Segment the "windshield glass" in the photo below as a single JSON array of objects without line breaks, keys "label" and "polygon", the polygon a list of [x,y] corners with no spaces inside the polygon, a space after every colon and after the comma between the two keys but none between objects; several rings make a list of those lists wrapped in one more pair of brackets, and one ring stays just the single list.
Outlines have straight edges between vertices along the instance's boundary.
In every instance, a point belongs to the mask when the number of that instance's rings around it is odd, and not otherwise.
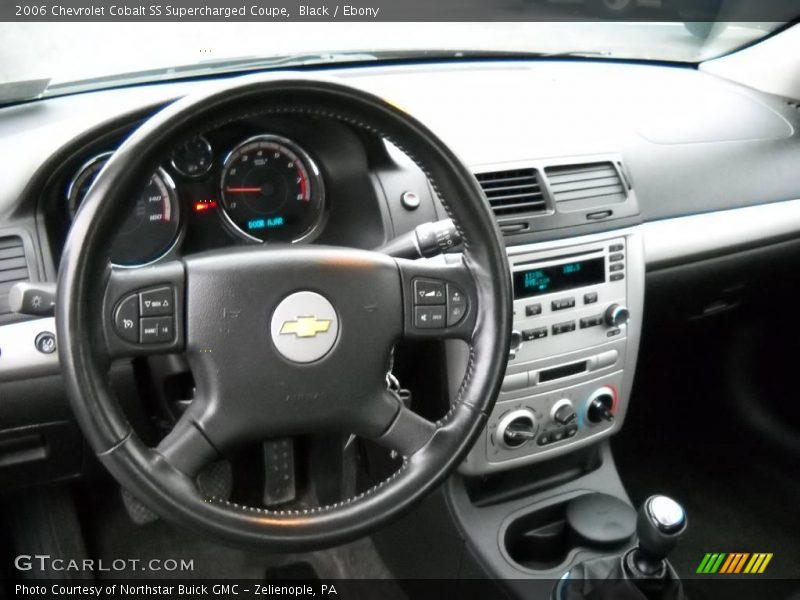
[{"label": "windshield glass", "polygon": [[[49,80],[48,94],[77,91],[72,83],[84,80],[81,89],[228,71],[312,63],[360,61],[425,56],[436,58],[448,53],[454,57],[486,52],[531,53],[550,55],[595,56],[619,59],[673,61],[693,63],[724,54],[771,34],[781,24],[776,22],[720,23],[682,22],[595,22],[437,23],[149,23],[0,23],[0,84],[35,79]],[[255,64],[254,60],[272,59],[273,63]]]}]

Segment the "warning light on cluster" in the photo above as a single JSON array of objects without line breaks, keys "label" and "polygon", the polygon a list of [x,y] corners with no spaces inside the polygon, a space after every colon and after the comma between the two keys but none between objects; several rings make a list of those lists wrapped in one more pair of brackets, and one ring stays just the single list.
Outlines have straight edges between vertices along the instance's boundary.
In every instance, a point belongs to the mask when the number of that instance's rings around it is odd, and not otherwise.
[{"label": "warning light on cluster", "polygon": [[200,201],[196,201],[193,206],[195,212],[198,213],[206,212],[217,207],[217,200],[202,200]]}]

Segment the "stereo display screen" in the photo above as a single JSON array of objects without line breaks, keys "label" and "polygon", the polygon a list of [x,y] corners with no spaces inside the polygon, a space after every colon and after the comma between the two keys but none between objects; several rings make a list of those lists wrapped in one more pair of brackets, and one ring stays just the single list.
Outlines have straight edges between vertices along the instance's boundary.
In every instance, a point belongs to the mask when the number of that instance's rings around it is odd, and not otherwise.
[{"label": "stereo display screen", "polygon": [[514,292],[515,299],[526,298],[605,282],[605,258],[600,257],[592,259],[524,270],[514,272],[513,278]]}]

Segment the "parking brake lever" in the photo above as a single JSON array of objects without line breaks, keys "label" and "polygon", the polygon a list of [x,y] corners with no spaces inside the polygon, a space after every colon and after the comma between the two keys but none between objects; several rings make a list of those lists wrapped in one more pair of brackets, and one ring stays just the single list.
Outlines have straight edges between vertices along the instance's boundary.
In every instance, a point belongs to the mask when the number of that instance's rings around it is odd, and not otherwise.
[{"label": "parking brake lever", "polygon": [[56,284],[51,282],[18,282],[11,287],[8,298],[9,306],[12,311],[23,315],[40,316],[54,316],[56,296]]},{"label": "parking brake lever", "polygon": [[376,250],[394,257],[411,259],[432,257],[444,253],[452,251],[461,245],[462,239],[454,223],[450,218],[441,221],[424,223],[418,226],[412,231],[395,238]]}]

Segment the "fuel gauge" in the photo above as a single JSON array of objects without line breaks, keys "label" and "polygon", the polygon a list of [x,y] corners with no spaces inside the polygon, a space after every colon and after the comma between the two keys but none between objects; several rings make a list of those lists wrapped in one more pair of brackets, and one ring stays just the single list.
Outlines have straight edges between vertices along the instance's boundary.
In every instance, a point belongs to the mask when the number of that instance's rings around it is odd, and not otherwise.
[{"label": "fuel gauge", "polygon": [[173,151],[171,158],[171,165],[177,172],[185,177],[192,178],[200,177],[208,173],[213,164],[213,152],[212,147],[206,138],[202,136],[197,136],[182,144]]}]

